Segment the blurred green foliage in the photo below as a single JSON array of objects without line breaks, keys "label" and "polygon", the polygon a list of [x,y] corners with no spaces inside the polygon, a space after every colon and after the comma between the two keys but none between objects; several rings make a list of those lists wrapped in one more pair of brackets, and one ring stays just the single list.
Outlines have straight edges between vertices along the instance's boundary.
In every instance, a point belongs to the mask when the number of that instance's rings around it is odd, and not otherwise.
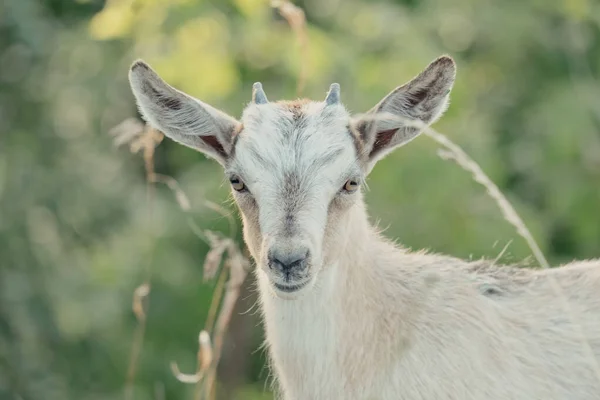
[{"label": "blurred green foliage", "polygon": [[[108,0],[3,0],[0,7],[0,399],[114,399],[122,396],[136,320],[131,310],[132,293],[143,280],[149,264],[153,272],[147,330],[134,391],[136,399],[192,398],[193,388],[176,381],[168,367],[173,359],[187,372],[195,369],[196,337],[206,318],[214,283],[202,283],[201,265],[208,247],[193,234],[170,191],[158,186],[152,213],[148,211],[142,159],[124,149],[114,149],[107,131],[137,111],[127,81],[127,70],[134,58],[143,57],[175,86],[234,115],[239,115],[255,81],[262,81],[270,98],[293,98],[301,62],[295,35],[265,0]],[[475,158],[515,205],[553,263],[600,256],[600,4],[589,0],[544,1],[440,0],[369,1],[307,0],[298,3],[307,14],[309,45],[307,96],[320,100],[331,82],[341,82],[343,101],[355,112],[365,111],[396,86],[409,79],[441,53],[449,53],[458,61],[458,76],[449,111],[436,128],[460,144]],[[530,255],[527,248],[482,189],[463,170],[436,157],[436,145],[424,136],[382,161],[370,177],[367,198],[373,219],[405,245],[466,257],[496,257],[509,242],[503,261],[514,262]],[[234,318],[219,373],[221,398],[270,399],[263,351],[255,351],[263,339],[257,315],[248,311],[257,297],[247,287]],[[165,140],[156,150],[156,171],[174,176],[192,201],[192,214],[203,227],[227,232],[227,219],[203,206],[203,199],[225,203],[229,193],[217,164],[188,149]]]}]

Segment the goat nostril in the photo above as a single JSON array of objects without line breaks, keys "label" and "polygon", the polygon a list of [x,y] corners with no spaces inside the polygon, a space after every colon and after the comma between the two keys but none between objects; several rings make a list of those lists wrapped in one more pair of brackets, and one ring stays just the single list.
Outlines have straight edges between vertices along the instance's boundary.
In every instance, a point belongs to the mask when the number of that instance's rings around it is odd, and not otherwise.
[{"label": "goat nostril", "polygon": [[306,251],[301,253],[277,254],[271,254],[269,258],[269,264],[270,268],[275,268],[283,272],[289,271],[293,269],[302,269],[306,267],[309,252]]}]

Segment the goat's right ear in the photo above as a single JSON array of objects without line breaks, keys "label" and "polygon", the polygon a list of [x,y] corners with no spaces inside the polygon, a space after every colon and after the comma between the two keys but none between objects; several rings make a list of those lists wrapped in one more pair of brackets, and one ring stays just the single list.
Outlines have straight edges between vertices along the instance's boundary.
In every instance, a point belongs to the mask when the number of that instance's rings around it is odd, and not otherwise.
[{"label": "goat's right ear", "polygon": [[224,113],[172,87],[162,80],[156,72],[145,62],[138,60],[131,66],[129,74],[129,81],[140,111],[147,122],[173,140],[200,151],[213,158],[224,166],[232,150],[232,139],[241,126],[240,122]]}]

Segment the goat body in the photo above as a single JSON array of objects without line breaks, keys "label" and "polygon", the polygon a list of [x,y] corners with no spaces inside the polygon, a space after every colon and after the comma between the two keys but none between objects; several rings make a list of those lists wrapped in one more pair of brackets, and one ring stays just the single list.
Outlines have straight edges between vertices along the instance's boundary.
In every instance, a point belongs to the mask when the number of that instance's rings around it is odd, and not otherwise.
[{"label": "goat body", "polygon": [[[549,270],[537,270],[493,265],[488,261],[469,262],[445,256],[407,252],[382,239],[367,223],[364,208],[357,206],[351,224],[344,230],[350,237],[334,262],[322,270],[318,285],[293,302],[274,297],[263,274],[257,273],[270,354],[284,400],[319,399],[545,399],[600,399],[600,377],[582,342],[583,338],[591,347],[595,358],[600,359],[600,261],[581,262]],[[558,283],[565,298],[553,288],[551,279]],[[564,308],[567,300],[570,312]]]}]

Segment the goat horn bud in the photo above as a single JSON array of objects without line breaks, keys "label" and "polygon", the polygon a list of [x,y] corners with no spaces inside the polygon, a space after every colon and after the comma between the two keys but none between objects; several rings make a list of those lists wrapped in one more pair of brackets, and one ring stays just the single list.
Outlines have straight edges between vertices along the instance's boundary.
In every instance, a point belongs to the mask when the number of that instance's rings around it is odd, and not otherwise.
[{"label": "goat horn bud", "polygon": [[337,83],[332,83],[326,97],[325,101],[327,105],[338,104],[339,104],[340,100],[340,85]]},{"label": "goat horn bud", "polygon": [[268,100],[260,82],[257,82],[253,84],[252,100],[254,104],[267,104]]}]

